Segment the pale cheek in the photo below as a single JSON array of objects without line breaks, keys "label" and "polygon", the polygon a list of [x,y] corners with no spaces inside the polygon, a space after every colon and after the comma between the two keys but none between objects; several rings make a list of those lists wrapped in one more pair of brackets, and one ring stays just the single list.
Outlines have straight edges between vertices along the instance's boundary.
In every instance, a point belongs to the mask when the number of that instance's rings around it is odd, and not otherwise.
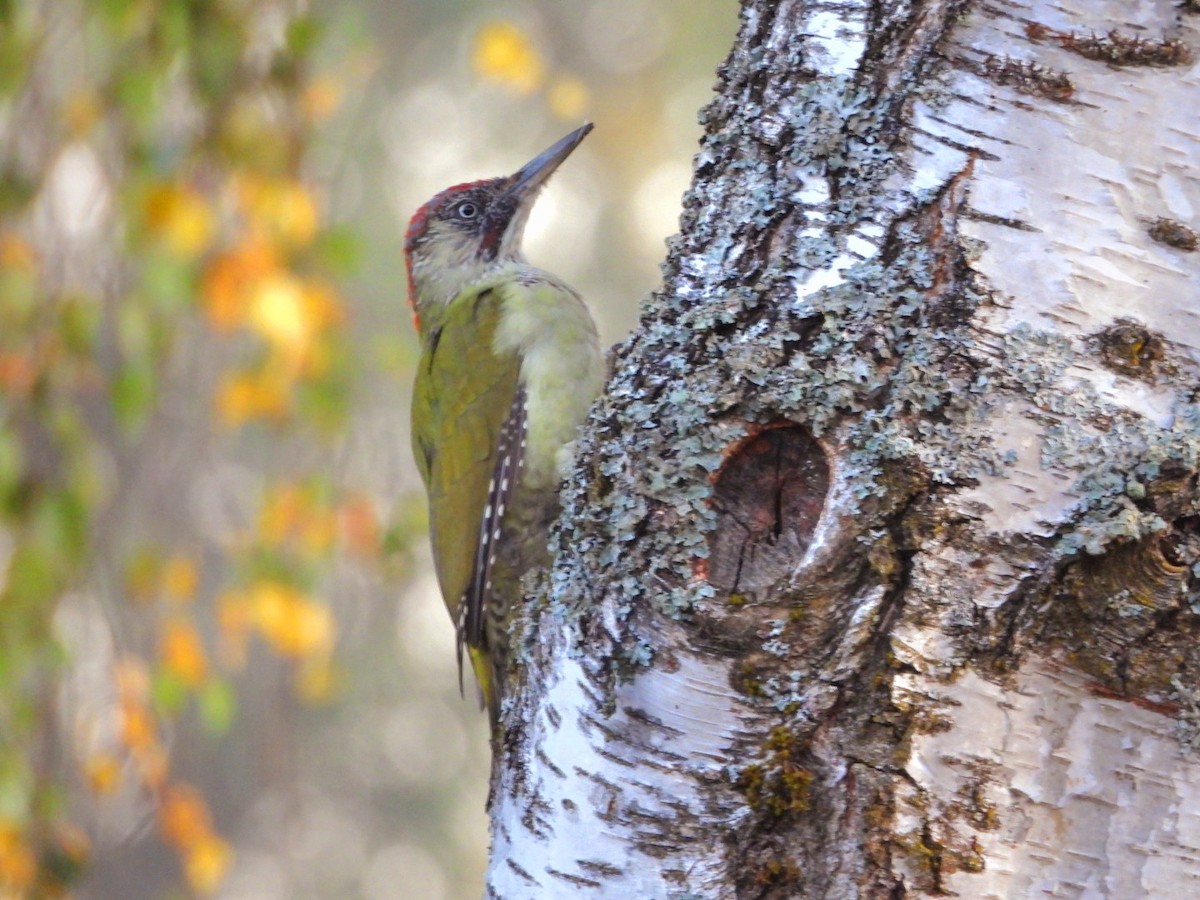
[{"label": "pale cheek", "polygon": [[413,270],[414,279],[424,300],[448,302],[465,286],[477,279],[483,267],[476,257],[476,246],[451,230],[448,234],[437,234],[430,243],[421,259],[414,262]]}]

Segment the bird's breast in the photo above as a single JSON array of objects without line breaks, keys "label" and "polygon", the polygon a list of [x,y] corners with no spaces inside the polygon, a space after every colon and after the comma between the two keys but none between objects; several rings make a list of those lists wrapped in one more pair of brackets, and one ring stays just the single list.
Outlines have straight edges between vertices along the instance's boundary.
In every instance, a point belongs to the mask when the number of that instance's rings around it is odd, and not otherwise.
[{"label": "bird's breast", "polygon": [[533,489],[552,488],[559,481],[566,451],[603,383],[603,361],[594,322],[579,295],[550,275],[516,284],[506,294],[495,338],[496,352],[516,352],[520,359],[520,378],[527,395],[527,420],[522,483]]}]

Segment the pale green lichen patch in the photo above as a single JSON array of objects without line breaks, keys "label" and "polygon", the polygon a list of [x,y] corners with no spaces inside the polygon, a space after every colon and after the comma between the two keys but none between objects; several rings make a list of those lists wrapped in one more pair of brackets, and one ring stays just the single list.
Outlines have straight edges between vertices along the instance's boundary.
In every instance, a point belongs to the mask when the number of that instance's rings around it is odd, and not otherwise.
[{"label": "pale green lichen patch", "polygon": [[[595,607],[598,594],[616,598],[616,624],[628,622],[642,603],[653,613],[679,617],[715,595],[705,576],[710,534],[716,523],[711,487],[729,449],[751,430],[783,418],[841,444],[839,473],[865,530],[880,526],[881,511],[893,507],[898,486],[911,495],[913,478],[896,479],[896,467],[917,468],[919,480],[953,486],[1002,469],[1006,459],[992,447],[981,397],[988,390],[973,353],[968,321],[988,295],[977,286],[957,244],[955,224],[963,188],[958,174],[941,187],[910,194],[895,177],[903,154],[906,87],[872,100],[873,92],[849,77],[815,79],[794,68],[790,84],[771,84],[770,126],[763,124],[755,80],[777,74],[751,59],[735,76],[747,80],[744,94],[718,99],[702,118],[709,128],[696,163],[702,183],[686,195],[682,237],[674,240],[664,273],[671,288],[647,301],[638,334],[616,349],[614,375],[579,444],[575,471],[564,493],[564,523],[551,585],[556,610],[571,621]],[[617,655],[643,661],[654,640],[629,628],[617,635]],[[840,282],[800,297],[801,278],[840,259]],[[849,247],[869,254],[854,263]]]},{"label": "pale green lichen patch", "polygon": [[[1053,547],[1057,557],[1069,557],[1081,552],[1098,555],[1115,542],[1132,541],[1164,530],[1170,526],[1147,496],[1147,485],[1175,472],[1195,472],[1200,466],[1200,405],[1180,396],[1171,424],[1165,427],[1141,414],[1101,397],[1089,381],[1065,380],[1065,373],[1078,354],[1073,345],[1061,336],[1023,326],[1004,336],[1005,369],[992,374],[999,386],[1023,394],[1054,419],[1045,427],[1040,459],[1043,468],[1075,475],[1069,491],[1077,500]],[[1108,330],[1096,351],[1111,362],[1115,342],[1129,348],[1133,364],[1145,369],[1163,364],[1163,345],[1147,333],[1133,339],[1128,321],[1120,321]]]}]

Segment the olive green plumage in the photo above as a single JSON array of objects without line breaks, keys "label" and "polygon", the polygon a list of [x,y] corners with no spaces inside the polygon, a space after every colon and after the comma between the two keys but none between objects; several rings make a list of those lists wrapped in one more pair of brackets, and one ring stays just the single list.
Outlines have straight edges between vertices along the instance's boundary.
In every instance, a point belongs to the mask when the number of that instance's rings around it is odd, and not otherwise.
[{"label": "olive green plumage", "polygon": [[436,196],[414,217],[406,242],[411,296],[419,324],[421,347],[412,405],[413,450],[428,493],[433,558],[442,594],[456,625],[460,669],[465,646],[494,728],[498,723],[508,664],[507,635],[524,571],[548,561],[547,532],[558,511],[557,491],[567,450],[601,385],[603,364],[592,319],[580,297],[559,279],[524,262],[519,248],[525,218],[541,184],[591,127],[584,126],[510,177],[459,186]]}]

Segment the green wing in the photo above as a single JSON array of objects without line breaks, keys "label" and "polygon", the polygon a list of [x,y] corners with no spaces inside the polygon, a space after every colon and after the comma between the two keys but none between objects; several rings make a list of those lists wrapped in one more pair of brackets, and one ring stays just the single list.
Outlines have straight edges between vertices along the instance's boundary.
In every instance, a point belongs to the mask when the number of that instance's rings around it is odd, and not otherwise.
[{"label": "green wing", "polygon": [[[477,627],[469,632],[463,627],[468,610],[462,599],[471,592],[476,623],[481,619],[478,565],[481,527],[489,501],[489,490],[497,465],[497,446],[518,390],[519,360],[515,354],[496,356],[493,346],[501,301],[496,291],[487,289],[477,293],[467,293],[453,300],[438,322],[422,335],[422,352],[414,387],[412,418],[413,450],[429,496],[431,537],[435,567],[443,597],[458,630],[460,659],[464,640],[474,652],[480,644]],[[485,696],[491,694],[488,673],[482,672],[480,653],[470,653]]]}]

